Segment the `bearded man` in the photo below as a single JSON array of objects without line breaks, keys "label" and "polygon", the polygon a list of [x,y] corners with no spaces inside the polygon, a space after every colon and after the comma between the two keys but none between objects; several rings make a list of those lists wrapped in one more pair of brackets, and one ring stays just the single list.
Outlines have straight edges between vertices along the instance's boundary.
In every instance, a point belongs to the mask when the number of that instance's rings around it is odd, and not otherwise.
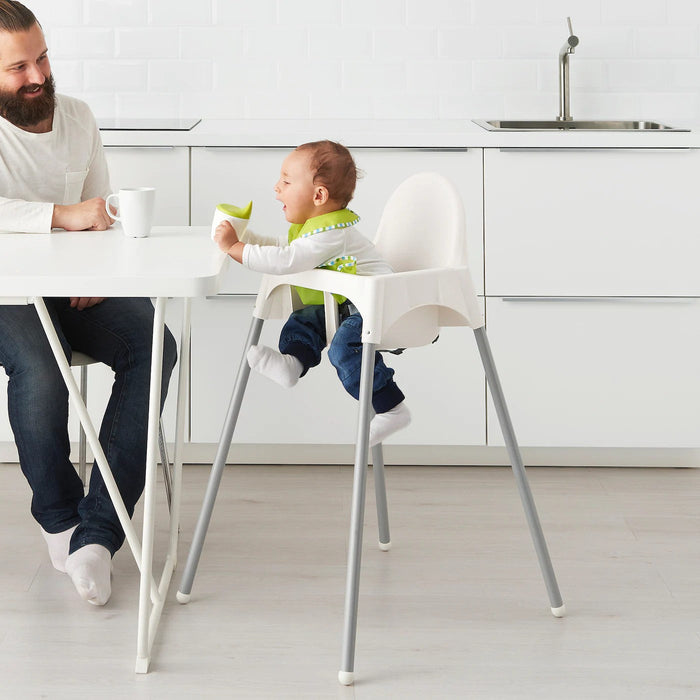
[{"label": "bearded man", "polygon": [[[109,175],[99,132],[89,107],[79,100],[56,93],[42,28],[29,8],[13,0],[0,0],[0,230],[22,233],[50,233],[54,229],[102,231],[113,223],[106,211],[104,197],[110,192]],[[33,305],[0,305],[0,362],[8,377],[8,413],[19,455],[20,466],[32,490],[31,511],[48,546],[49,555],[54,568],[69,575],[80,596],[94,605],[104,605],[111,595],[111,558],[124,542],[125,535],[98,469],[93,467],[87,494],[70,460],[67,390]],[[111,366],[116,378],[101,426],[99,438],[130,517],[144,487],[153,315],[153,307],[149,299],[111,299],[74,297],[45,299],[67,359],[75,349]],[[175,340],[166,328],[163,363],[163,399],[176,358]]]}]

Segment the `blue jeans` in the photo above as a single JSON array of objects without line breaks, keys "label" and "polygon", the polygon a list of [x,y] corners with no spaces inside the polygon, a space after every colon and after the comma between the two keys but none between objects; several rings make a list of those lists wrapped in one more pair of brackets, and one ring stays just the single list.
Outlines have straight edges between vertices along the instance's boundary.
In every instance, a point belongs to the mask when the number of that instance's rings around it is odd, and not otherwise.
[{"label": "blue jeans", "polygon": [[[31,512],[46,532],[58,533],[78,525],[71,538],[70,553],[88,544],[101,544],[114,554],[123,543],[125,536],[99,470],[93,467],[87,496],[69,457],[70,447],[67,427],[68,411],[68,392],[34,307],[26,306],[0,306],[0,361],[8,377],[8,414],[18,450],[21,468],[33,492]],[[80,351],[110,366],[115,373],[115,380],[99,433],[99,439],[130,517],[144,487],[153,317],[154,310],[150,300],[137,298],[113,298],[81,311],[71,308],[66,297],[45,300],[66,356],[70,360],[72,350]],[[176,361],[176,345],[171,333],[165,329],[161,407],[166,395],[169,378]]]},{"label": "blue jeans", "polygon": [[[310,368],[319,364],[321,359],[321,354],[326,344],[325,316],[323,305],[311,305],[293,312],[282,329],[279,342],[280,353],[294,355],[303,365],[302,377]],[[345,312],[347,304],[341,306],[340,325],[329,346],[328,357],[345,389],[355,399],[359,398],[362,352],[362,319],[359,313],[349,315]],[[372,403],[375,413],[383,413],[390,410],[406,398],[393,380],[394,370],[386,366],[381,355],[378,351],[375,356]]]}]

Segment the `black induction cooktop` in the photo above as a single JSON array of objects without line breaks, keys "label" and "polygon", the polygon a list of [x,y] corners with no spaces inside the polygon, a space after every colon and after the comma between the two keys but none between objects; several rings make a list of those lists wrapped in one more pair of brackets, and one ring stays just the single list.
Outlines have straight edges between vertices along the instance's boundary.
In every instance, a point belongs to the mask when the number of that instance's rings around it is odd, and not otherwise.
[{"label": "black induction cooktop", "polygon": [[202,120],[199,118],[111,118],[109,119],[97,119],[97,125],[100,130],[128,130],[151,131],[189,131]]}]

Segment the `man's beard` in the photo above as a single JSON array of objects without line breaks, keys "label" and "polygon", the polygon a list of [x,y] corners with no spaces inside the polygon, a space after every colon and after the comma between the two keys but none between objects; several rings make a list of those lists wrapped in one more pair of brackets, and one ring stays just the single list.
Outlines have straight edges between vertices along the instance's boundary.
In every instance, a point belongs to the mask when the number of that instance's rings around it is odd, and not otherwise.
[{"label": "man's beard", "polygon": [[37,84],[24,86],[15,92],[0,90],[0,115],[16,126],[21,127],[34,126],[52,115],[55,107],[55,83],[51,74],[42,85],[43,91],[41,95],[35,98],[28,98],[24,96],[27,91],[37,88]]}]

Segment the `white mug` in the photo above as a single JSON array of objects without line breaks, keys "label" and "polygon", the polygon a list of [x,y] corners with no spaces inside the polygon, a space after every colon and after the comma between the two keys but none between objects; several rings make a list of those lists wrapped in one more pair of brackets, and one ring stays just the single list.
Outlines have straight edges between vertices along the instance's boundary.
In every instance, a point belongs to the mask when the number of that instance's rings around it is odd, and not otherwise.
[{"label": "white mug", "polygon": [[249,202],[247,206],[243,208],[234,207],[233,205],[223,204],[219,204],[215,209],[211,229],[211,237],[213,241],[217,225],[223,221],[229,221],[234,228],[239,239],[242,237],[246,230],[252,209],[252,202]]},{"label": "white mug", "polygon": [[[121,188],[118,193],[112,193],[106,198],[105,207],[108,214],[116,220],[121,222],[125,236],[138,238],[148,236],[152,226],[154,212],[155,194],[155,187],[139,187],[137,188]],[[110,202],[111,198],[117,198],[117,214],[113,214],[110,209]]]}]

